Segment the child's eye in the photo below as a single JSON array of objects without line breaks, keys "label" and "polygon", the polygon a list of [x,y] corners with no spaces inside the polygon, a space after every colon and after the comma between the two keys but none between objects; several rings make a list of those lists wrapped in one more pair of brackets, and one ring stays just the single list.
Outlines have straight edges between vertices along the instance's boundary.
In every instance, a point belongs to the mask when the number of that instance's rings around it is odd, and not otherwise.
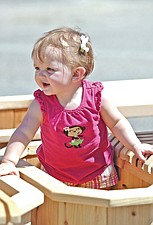
[{"label": "child's eye", "polygon": [[55,70],[49,67],[47,67],[47,71],[50,73],[56,72],[55,71]]},{"label": "child's eye", "polygon": [[35,67],[35,70],[38,71],[39,71],[39,67]]}]

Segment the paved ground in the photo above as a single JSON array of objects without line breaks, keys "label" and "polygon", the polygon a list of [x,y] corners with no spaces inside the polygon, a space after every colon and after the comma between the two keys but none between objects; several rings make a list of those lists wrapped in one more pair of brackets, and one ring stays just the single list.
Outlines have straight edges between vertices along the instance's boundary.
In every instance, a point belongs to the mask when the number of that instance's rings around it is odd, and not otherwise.
[{"label": "paved ground", "polygon": [[6,0],[4,1],[0,0],[0,26],[1,30],[0,35],[0,95],[8,95],[31,94],[35,88],[32,64],[30,56],[33,44],[38,37],[44,32],[56,27],[65,26],[79,27],[83,30],[89,33],[95,50],[95,58],[96,64],[94,72],[89,79],[96,80],[110,80],[152,78],[153,74],[153,0],[128,0],[124,1],[118,0],[64,0],[66,1],[58,0]]},{"label": "paved ground", "polygon": [[35,40],[44,32],[56,27],[65,25],[74,27],[78,26],[90,34],[95,50],[95,55],[96,65],[94,73],[90,78],[96,80],[113,80],[124,79],[147,78],[153,77],[153,46],[152,42],[153,38],[153,0],[128,0],[124,1],[118,0],[79,0],[75,1],[67,0],[64,1],[60,0],[36,0],[0,0],[0,25],[1,29],[0,36],[0,60],[1,64],[0,69],[0,95],[24,94],[31,93],[35,86],[33,79],[33,70],[30,55],[32,46]]}]

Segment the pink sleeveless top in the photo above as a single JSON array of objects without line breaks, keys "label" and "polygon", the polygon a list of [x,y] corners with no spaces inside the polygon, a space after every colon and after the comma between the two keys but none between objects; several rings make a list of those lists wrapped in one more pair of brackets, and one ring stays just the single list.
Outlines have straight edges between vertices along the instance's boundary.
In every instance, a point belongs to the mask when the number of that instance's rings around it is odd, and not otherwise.
[{"label": "pink sleeveless top", "polygon": [[101,95],[103,88],[101,82],[93,82],[84,80],[82,81],[83,91],[82,101],[79,107],[73,110],[68,110],[61,106],[56,96],[55,95],[49,96],[45,95],[42,90],[36,90],[34,93],[35,99],[39,102],[43,115],[43,122],[41,125],[41,131],[42,145],[38,147],[37,154],[39,159],[47,172],[47,173],[61,181],[66,182],[71,182],[76,184],[80,184],[91,180],[102,173],[107,166],[113,162],[113,153],[111,145],[108,139],[108,134],[106,126],[101,118],[99,113],[101,102]]}]

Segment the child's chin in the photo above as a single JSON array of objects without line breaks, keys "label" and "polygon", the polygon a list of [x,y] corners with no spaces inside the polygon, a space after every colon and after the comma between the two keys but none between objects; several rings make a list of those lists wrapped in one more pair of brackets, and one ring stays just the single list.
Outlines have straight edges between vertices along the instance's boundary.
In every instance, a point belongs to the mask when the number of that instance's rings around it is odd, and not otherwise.
[{"label": "child's chin", "polygon": [[53,95],[54,95],[52,92],[43,90],[44,94],[48,96]]}]

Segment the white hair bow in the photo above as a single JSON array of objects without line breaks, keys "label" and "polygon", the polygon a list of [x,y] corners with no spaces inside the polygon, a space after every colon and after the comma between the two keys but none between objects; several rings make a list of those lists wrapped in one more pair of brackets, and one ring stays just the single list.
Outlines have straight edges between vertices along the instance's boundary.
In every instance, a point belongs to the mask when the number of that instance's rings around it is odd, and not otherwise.
[{"label": "white hair bow", "polygon": [[88,52],[89,50],[89,48],[85,45],[87,44],[89,39],[88,38],[87,36],[83,35],[81,35],[81,47],[80,51],[82,52],[86,51],[84,52]]}]

